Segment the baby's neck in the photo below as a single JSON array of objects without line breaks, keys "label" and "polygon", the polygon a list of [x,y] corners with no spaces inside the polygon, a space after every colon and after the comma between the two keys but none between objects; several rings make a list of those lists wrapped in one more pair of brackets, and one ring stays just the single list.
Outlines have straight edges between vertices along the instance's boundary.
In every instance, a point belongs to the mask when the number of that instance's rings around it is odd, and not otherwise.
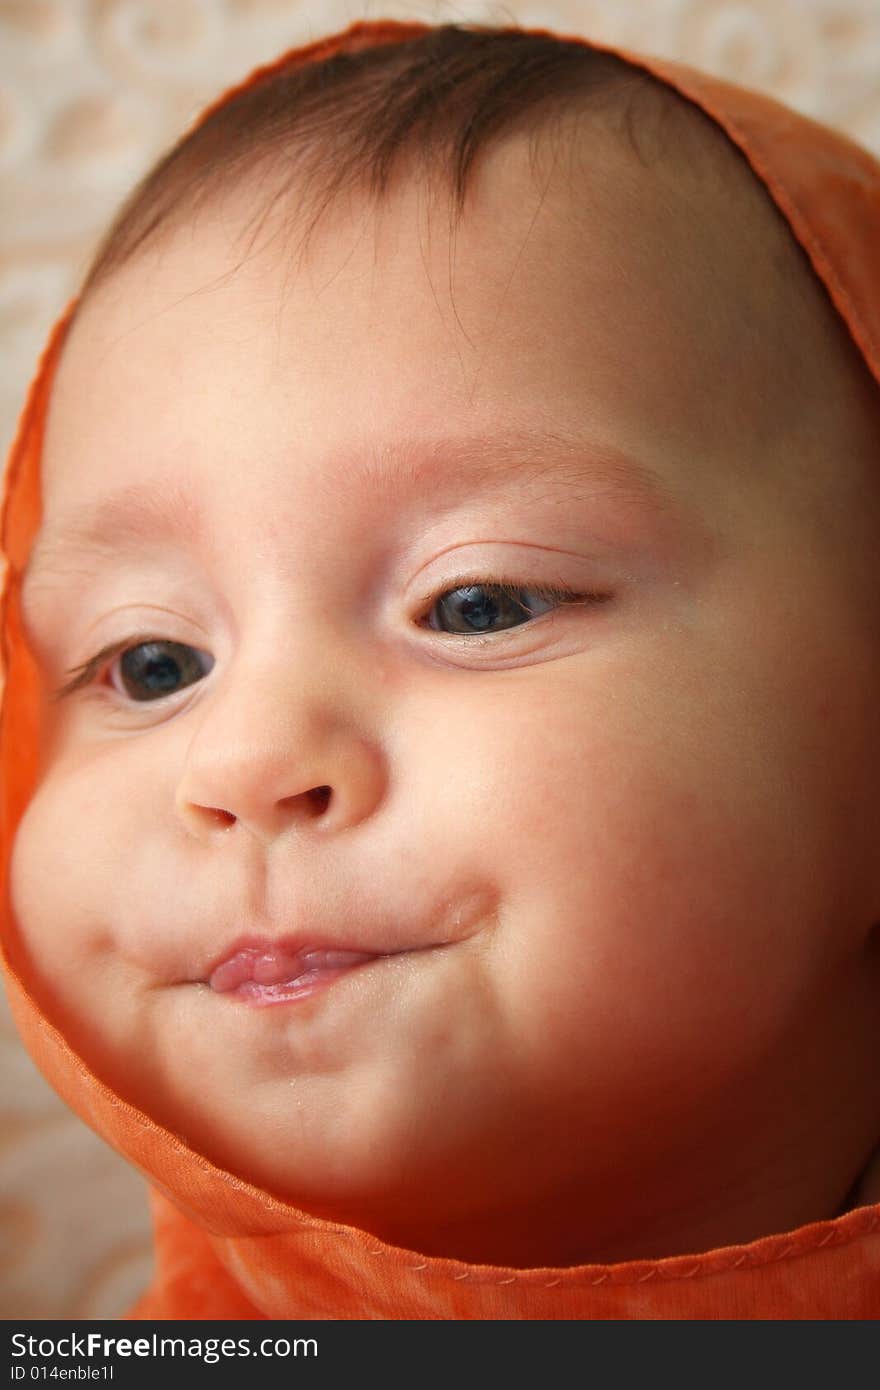
[{"label": "baby's neck", "polygon": [[861,1176],[848,1196],[841,1211],[845,1211],[861,1206],[865,1206],[880,1203],[880,1147],[878,1147]]},{"label": "baby's neck", "polygon": [[[468,1214],[441,1224],[420,1224],[421,1213],[413,1220],[353,1221],[385,1242],[437,1258],[522,1269],[555,1268],[692,1255],[791,1231],[809,1223],[832,1219],[851,1209],[880,1202],[880,1146],[873,1150],[854,1178],[843,1154],[856,1148],[851,1139],[830,1151],[805,1132],[769,1143],[742,1144],[736,1169],[724,1168],[707,1135],[691,1135],[689,1145],[675,1149],[644,1172],[644,1164],[628,1173],[618,1170],[599,1191],[574,1182],[568,1192],[557,1187],[547,1199],[530,1194],[519,1205],[512,1201],[492,1213]],[[726,1183],[720,1187],[713,1176],[726,1171]]]}]

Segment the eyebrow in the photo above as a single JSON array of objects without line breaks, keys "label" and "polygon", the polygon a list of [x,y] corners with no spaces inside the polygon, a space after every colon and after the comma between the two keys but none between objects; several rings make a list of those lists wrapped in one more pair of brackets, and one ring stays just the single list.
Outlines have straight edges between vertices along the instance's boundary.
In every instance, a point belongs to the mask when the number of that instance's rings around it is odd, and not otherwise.
[{"label": "eyebrow", "polygon": [[[492,491],[515,482],[519,499],[536,502],[548,497],[588,502],[609,494],[629,508],[652,514],[660,521],[681,520],[682,504],[658,472],[614,446],[581,440],[556,432],[517,431],[436,439],[397,441],[359,457],[351,450],[340,469],[325,470],[309,482],[314,498],[329,497],[338,492],[340,479],[392,504],[409,489],[424,493],[451,489]],[[23,585],[31,592],[71,571],[79,562],[136,553],[151,543],[168,540],[203,545],[209,526],[203,507],[178,479],[164,479],[160,486],[139,482],[124,486],[97,504],[79,505],[56,519],[39,534],[23,574]]]}]

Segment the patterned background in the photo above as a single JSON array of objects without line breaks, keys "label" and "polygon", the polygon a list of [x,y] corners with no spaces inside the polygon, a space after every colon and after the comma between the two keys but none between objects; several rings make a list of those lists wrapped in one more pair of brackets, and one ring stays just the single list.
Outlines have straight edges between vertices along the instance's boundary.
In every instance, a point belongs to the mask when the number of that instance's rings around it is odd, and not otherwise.
[{"label": "patterned background", "polygon": [[[450,22],[516,23],[574,33],[673,58],[770,93],[806,113],[840,127],[880,155],[880,0],[547,0],[543,3],[454,4],[339,0],[0,0],[0,446],[5,456],[30,377],[50,326],[78,285],[92,248],[127,190],[216,94],[285,49],[311,41],[363,17]],[[151,1261],[145,1187],[137,1175],[63,1107],[24,1055],[0,998],[0,1318],[116,1318],[130,1305],[150,1276]]]}]

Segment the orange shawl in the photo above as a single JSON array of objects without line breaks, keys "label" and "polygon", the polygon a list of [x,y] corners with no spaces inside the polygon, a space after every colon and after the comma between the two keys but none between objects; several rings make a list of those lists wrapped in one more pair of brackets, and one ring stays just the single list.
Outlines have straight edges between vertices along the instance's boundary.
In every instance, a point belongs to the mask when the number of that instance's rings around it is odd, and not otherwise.
[{"label": "orange shawl", "polygon": [[[39,681],[21,632],[17,588],[41,519],[40,458],[45,411],[73,300],[51,334],[29,392],[6,470],[0,540],[5,563],[0,608],[0,649],[5,686],[0,714],[0,873],[0,932],[10,1005],[27,1049],[50,1083],[83,1120],[145,1175],[151,1187],[157,1246],[157,1277],[129,1316],[147,1319],[866,1319],[880,1316],[880,1204],[856,1207],[843,1215],[741,1245],[659,1260],[559,1268],[522,1269],[473,1265],[393,1247],[358,1229],[318,1219],[221,1170],[116,1095],[91,1072],[33,1000],[7,953],[15,930],[8,898],[8,868],[13,835],[36,782]],[[851,141],[768,98],[673,63],[593,44],[646,69],[701,107],[740,148],[788,221],[874,375],[880,382],[880,163]],[[284,54],[272,67],[324,60],[338,50],[405,40],[423,33],[429,25],[378,21],[354,23],[346,32]],[[270,69],[262,67],[233,90],[249,86]]]}]

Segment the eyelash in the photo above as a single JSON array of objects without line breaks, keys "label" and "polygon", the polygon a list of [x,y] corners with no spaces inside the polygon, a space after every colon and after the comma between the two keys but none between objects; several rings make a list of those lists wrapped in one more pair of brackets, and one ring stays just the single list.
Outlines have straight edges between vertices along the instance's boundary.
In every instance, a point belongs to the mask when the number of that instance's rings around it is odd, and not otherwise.
[{"label": "eyelash", "polygon": [[[421,607],[434,604],[444,597],[461,589],[476,587],[495,590],[518,602],[518,595],[525,591],[535,594],[541,599],[568,606],[585,605],[601,602],[611,596],[604,593],[582,593],[560,582],[555,585],[534,585],[486,576],[479,577],[462,574],[445,583],[442,591],[425,595],[421,601]],[[152,642],[164,642],[170,640],[152,633],[131,635],[108,644],[83,663],[66,671],[74,678],[51,693],[50,700],[56,701],[89,684],[98,673],[101,666],[128,649]],[[472,641],[467,634],[444,634],[462,638],[467,642]],[[485,641],[499,634],[489,634]]]}]

